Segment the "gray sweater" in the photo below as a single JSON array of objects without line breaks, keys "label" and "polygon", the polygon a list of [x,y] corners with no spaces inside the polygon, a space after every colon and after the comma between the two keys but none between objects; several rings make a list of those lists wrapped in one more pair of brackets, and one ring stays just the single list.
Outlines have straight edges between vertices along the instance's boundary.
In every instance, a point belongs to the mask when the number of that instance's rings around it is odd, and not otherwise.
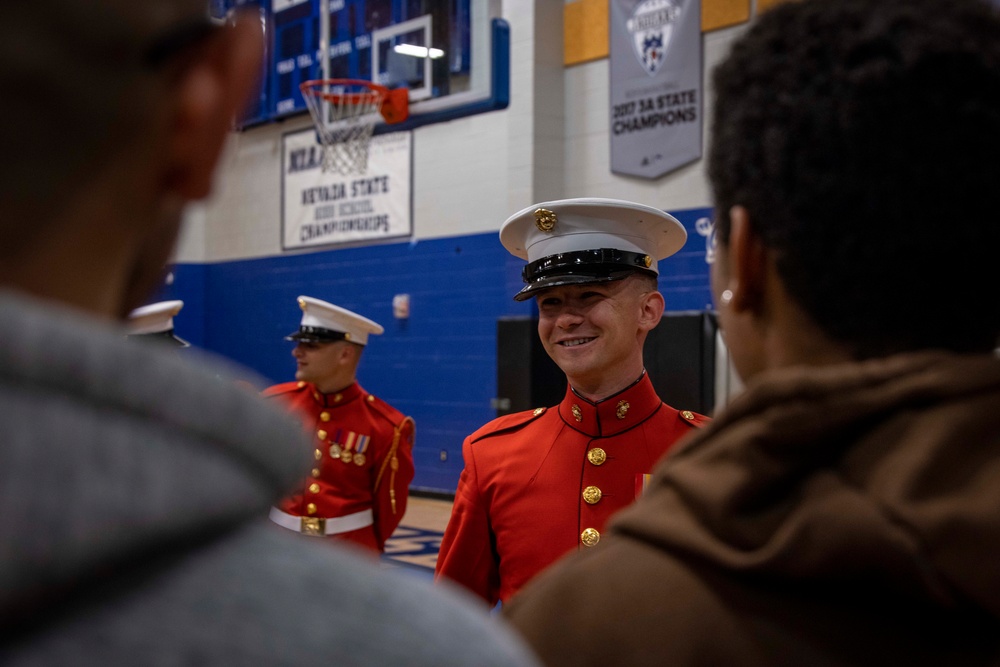
[{"label": "gray sweater", "polygon": [[231,370],[193,349],[176,354],[124,339],[121,332],[74,313],[15,294],[0,292],[0,663],[7,665],[506,665],[531,665],[535,662],[497,618],[490,618],[458,594],[387,569],[325,540],[298,536],[266,521],[266,509],[303,477],[311,450],[298,424],[230,381]]}]

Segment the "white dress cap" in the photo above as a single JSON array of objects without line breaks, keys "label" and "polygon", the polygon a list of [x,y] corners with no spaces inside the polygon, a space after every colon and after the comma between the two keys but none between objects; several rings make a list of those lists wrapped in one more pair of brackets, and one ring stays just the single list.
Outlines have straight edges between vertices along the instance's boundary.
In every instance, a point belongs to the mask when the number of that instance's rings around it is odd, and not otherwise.
[{"label": "white dress cap", "polygon": [[129,314],[126,324],[126,334],[131,337],[136,337],[164,339],[180,347],[187,347],[191,344],[173,334],[174,327],[173,317],[177,315],[184,306],[184,302],[180,300],[170,300],[151,304],[137,308]]},{"label": "white dress cap", "polygon": [[171,300],[151,304],[137,308],[130,313],[126,324],[127,334],[132,335],[158,333],[170,331],[174,328],[172,318],[178,314],[183,307],[184,302],[180,300]]},{"label": "white dress cap", "polygon": [[361,345],[367,345],[369,335],[381,335],[384,330],[382,326],[371,320],[348,310],[319,299],[307,296],[298,296],[298,302],[303,312],[299,330],[286,338],[293,340],[310,340],[314,342],[345,340]]},{"label": "white dress cap", "polygon": [[[642,204],[621,200],[598,198],[577,198],[539,203],[526,208],[507,219],[500,230],[500,241],[510,253],[529,262],[523,275],[527,286],[514,298],[525,299],[534,291],[561,284],[581,284],[621,279],[638,269],[658,274],[658,261],[675,253],[683,247],[687,237],[684,227],[677,219],[661,210]],[[619,253],[599,253],[600,250],[615,250]]]}]

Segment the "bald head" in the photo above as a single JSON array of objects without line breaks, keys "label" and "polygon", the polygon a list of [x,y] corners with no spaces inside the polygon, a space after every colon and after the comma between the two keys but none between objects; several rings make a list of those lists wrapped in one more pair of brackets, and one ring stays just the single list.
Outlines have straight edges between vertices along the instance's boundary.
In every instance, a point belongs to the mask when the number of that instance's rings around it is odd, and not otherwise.
[{"label": "bald head", "polygon": [[262,47],[259,21],[243,19],[223,28],[210,23],[203,0],[56,0],[46,3],[13,3],[0,23],[0,95],[4,101],[5,121],[0,127],[0,144],[5,148],[0,170],[0,198],[6,203],[0,214],[0,285],[107,315],[122,315],[141,303],[157,282],[175,242],[184,204],[209,194],[216,162],[233,119],[257,81]]},{"label": "bald head", "polygon": [[5,146],[4,159],[0,165],[0,196],[7,209],[0,220],[0,253],[18,252],[34,235],[47,233],[50,224],[96,174],[119,156],[137,149],[150,132],[156,134],[156,105],[164,103],[163,75],[148,59],[149,50],[176,28],[206,21],[205,3],[194,0],[58,0],[44,3],[9,3],[0,26],[0,99],[4,100],[4,122],[0,127],[0,145]]}]

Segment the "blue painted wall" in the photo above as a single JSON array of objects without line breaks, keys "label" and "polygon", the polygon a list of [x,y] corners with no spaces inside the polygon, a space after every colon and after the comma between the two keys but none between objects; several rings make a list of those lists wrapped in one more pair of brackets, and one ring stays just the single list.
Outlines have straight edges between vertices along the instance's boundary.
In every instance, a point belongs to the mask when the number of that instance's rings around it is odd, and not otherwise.
[{"label": "blue painted wall", "polygon": [[[175,321],[177,333],[194,344],[240,362],[274,382],[293,379],[292,344],[282,338],[297,328],[301,315],[295,298],[302,293],[327,300],[376,320],[386,328],[385,335],[371,338],[359,370],[360,384],[417,421],[415,489],[454,492],[462,468],[461,445],[464,437],[495,416],[490,401],[496,394],[496,322],[501,317],[534,315],[533,302],[517,303],[511,297],[521,286],[520,271],[524,262],[507,254],[494,233],[352,248],[210,264],[177,264],[163,297],[185,300],[185,308]],[[710,214],[708,208],[673,212],[689,231],[685,250],[661,263],[660,287],[671,311],[700,310],[710,306],[704,238],[696,234],[695,221]],[[408,320],[395,320],[391,312],[393,295],[410,294],[411,314]]]}]

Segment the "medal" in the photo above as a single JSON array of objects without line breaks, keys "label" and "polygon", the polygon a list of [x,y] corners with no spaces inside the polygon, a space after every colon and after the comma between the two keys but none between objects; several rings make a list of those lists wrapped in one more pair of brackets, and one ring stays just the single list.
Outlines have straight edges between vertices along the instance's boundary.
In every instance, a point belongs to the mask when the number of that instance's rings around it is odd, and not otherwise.
[{"label": "medal", "polygon": [[351,462],[353,458],[353,455],[351,451],[356,435],[354,432],[348,432],[348,436],[340,455],[341,463],[347,464]]},{"label": "medal", "polygon": [[356,444],[356,453],[353,458],[354,463],[359,467],[365,465],[366,457],[364,453],[367,448],[371,436],[367,435],[359,435]]},{"label": "medal", "polygon": [[331,458],[338,459],[341,454],[342,448],[340,443],[343,432],[342,428],[337,430],[333,436],[331,444],[329,448],[329,454]]}]

